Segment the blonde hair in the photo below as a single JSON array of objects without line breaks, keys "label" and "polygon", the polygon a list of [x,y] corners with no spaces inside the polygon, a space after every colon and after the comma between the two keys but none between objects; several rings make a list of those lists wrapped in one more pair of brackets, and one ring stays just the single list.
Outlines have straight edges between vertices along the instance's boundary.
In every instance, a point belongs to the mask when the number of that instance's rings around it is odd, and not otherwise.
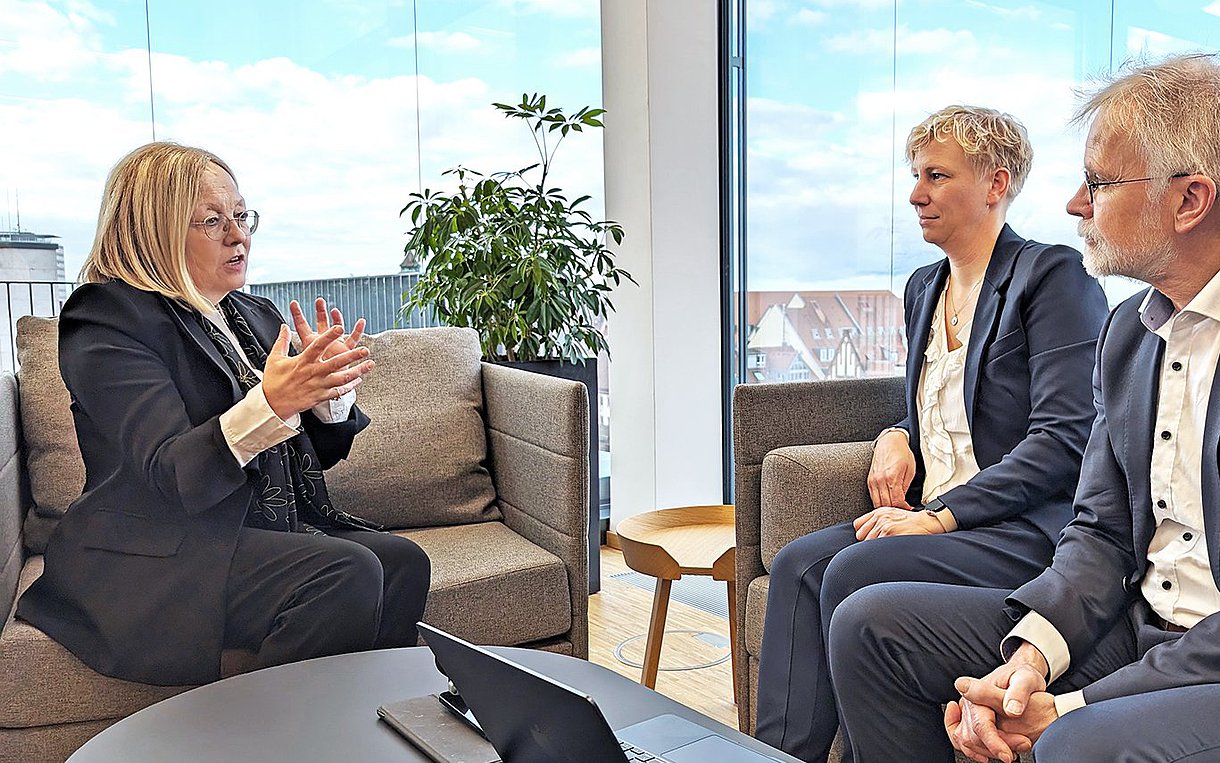
[{"label": "blonde hair", "polygon": [[993,109],[961,105],[950,105],[932,114],[911,130],[906,142],[906,156],[908,163],[913,161],[916,153],[934,140],[943,143],[951,137],[961,148],[980,177],[986,177],[999,168],[1007,168],[1010,178],[1006,197],[1010,203],[1020,192],[1031,168],[1034,152],[1023,124],[1013,116]]},{"label": "blonde hair", "polygon": [[1129,61],[1124,67],[1128,72],[1112,80],[1084,103],[1073,118],[1073,124],[1080,124],[1091,117],[1097,117],[1109,129],[1120,129],[1134,137],[1137,149],[1148,164],[1148,174],[1168,176],[1180,172],[1196,172],[1220,180],[1220,70],[1214,54],[1188,54],[1171,57],[1158,64],[1139,66]]},{"label": "blonde hair", "polygon": [[209,166],[215,165],[233,177],[229,166],[211,152],[170,142],[155,142],[140,147],[127,154],[111,170],[105,185],[94,243],[78,277],[83,282],[122,281],[138,289],[159,293],[203,312],[211,310],[211,303],[201,294],[189,273],[186,252],[186,237],[199,195],[202,176]]}]

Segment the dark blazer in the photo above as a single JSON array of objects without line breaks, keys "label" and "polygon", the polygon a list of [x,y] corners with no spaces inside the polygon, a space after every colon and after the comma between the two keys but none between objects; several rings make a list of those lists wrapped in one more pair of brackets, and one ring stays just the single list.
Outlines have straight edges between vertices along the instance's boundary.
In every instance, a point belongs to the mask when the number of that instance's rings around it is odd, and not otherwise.
[{"label": "dark blazer", "polygon": [[[1108,630],[1141,598],[1139,586],[1147,567],[1147,551],[1156,527],[1150,491],[1150,466],[1164,342],[1142,324],[1138,310],[1144,294],[1132,297],[1116,308],[1103,331],[1093,385],[1097,415],[1083,461],[1074,519],[1065,529],[1050,569],[1013,593],[1008,602],[1023,612],[1032,608],[1048,620],[1067,641],[1072,664],[1079,664]],[[1220,616],[1219,612],[1203,619],[1177,640],[1152,647],[1142,659],[1084,688],[1087,703],[1186,685],[1220,683]],[[1206,417],[1201,473],[1205,533],[1213,578],[1220,587],[1220,372],[1212,383]]]},{"label": "dark blazer", "polygon": [[[80,286],[65,303],[59,322],[59,367],[71,397],[76,432],[86,470],[85,489],[60,522],[46,549],[44,573],[20,599],[17,614],[47,633],[101,674],[164,685],[199,683],[218,679],[224,627],[225,585],[236,540],[259,477],[256,460],[244,468],[237,464],[221,431],[218,417],[242,398],[239,387],[194,312],[158,294],[115,282]],[[306,411],[301,420],[325,468],[347,456],[354,436],[369,423],[355,407],[347,421],[326,426]],[[237,309],[246,318],[262,346],[271,348],[283,320],[270,300],[234,292]]]},{"label": "dark blazer", "polygon": [[[1053,543],[1072,515],[1072,502],[1083,451],[1094,415],[1090,389],[1096,339],[1109,311],[1101,286],[1083,270],[1080,253],[1064,245],[1048,245],[1022,239],[1005,224],[997,240],[981,286],[968,343],[964,374],[964,401],[979,475],[939,497],[952,511],[961,529],[990,525],[1019,517],[1038,527]],[[906,378],[907,419],[897,425],[909,431],[917,472],[907,497],[912,506],[921,503],[925,468],[919,446],[918,388],[933,315],[949,273],[948,259],[917,269],[907,283],[904,302],[908,347]]]}]

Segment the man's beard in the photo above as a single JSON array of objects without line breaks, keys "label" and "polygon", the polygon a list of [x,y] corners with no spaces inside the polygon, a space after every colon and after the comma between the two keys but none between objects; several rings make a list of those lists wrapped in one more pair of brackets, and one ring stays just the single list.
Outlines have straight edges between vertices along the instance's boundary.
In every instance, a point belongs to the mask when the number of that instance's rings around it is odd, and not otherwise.
[{"label": "man's beard", "polygon": [[1158,282],[1164,278],[1173,260],[1173,255],[1167,241],[1155,242],[1149,232],[1149,220],[1141,219],[1135,226],[1141,231],[1134,244],[1120,247],[1109,243],[1096,235],[1093,220],[1083,219],[1078,224],[1078,233],[1086,242],[1082,261],[1087,272],[1094,277],[1109,276],[1121,276],[1148,283]]}]

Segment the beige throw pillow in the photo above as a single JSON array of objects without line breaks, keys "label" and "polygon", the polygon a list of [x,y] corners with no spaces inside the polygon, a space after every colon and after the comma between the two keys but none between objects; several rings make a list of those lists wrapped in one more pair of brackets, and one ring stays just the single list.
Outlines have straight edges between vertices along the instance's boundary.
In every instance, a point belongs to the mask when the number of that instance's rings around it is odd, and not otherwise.
[{"label": "beige throw pillow", "polygon": [[327,487],[337,507],[393,529],[453,525],[501,519],[490,474],[486,466],[487,452],[481,373],[481,352],[476,331],[465,328],[430,328],[389,331],[364,337],[377,366],[358,389],[357,402],[373,422],[355,440],[350,457],[327,472]]},{"label": "beige throw pillow", "polygon": [[17,348],[20,412],[29,486],[34,504],[27,516],[24,531],[26,545],[31,553],[42,553],[49,536],[68,507],[81,493],[84,483],[84,467],[77,441],[70,405],[70,398],[59,372],[58,353],[57,319],[28,316],[19,319],[17,325]]}]

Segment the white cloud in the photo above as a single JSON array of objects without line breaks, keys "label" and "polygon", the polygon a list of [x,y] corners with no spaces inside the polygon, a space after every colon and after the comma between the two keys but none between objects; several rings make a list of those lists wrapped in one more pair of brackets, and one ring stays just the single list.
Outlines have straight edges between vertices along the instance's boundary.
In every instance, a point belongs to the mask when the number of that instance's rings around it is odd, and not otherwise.
[{"label": "white cloud", "polygon": [[557,57],[556,64],[561,67],[568,68],[596,66],[600,66],[601,62],[601,51],[600,47],[589,47],[580,49],[565,53]]},{"label": "white cloud", "polygon": [[393,38],[388,41],[389,46],[401,48],[414,49],[417,43],[421,49],[436,50],[443,52],[466,52],[478,49],[484,45],[479,38],[464,32],[420,32],[422,33]]},{"label": "white cloud", "polygon": [[499,0],[500,5],[510,12],[520,14],[538,13],[564,17],[597,17],[600,12],[600,0]]},{"label": "white cloud", "polygon": [[807,8],[803,8],[796,13],[792,18],[792,23],[804,26],[815,26],[823,24],[828,18],[828,14],[823,11],[817,11]]},{"label": "white cloud", "polygon": [[[251,205],[265,215],[252,249],[251,282],[396,272],[407,226],[397,215],[420,182],[435,189],[453,186],[440,172],[458,163],[486,171],[520,168],[537,160],[527,128],[517,120],[505,120],[489,103],[501,98],[477,77],[443,81],[410,76],[366,77],[325,74],[284,58],[271,58],[244,65],[159,53],[152,58],[158,137],[212,149],[231,164]],[[97,26],[81,15],[75,22],[49,4],[22,3],[22,27],[5,25],[0,43],[0,77],[15,75],[14,64],[31,67],[24,54],[56,45],[57,76],[72,84],[36,97],[0,97],[0,190],[20,192],[23,226],[37,232],[62,236],[69,275],[77,271],[89,248],[105,175],[123,154],[150,139],[147,54],[142,48],[105,52],[97,40]],[[601,195],[601,140],[596,131],[573,135],[561,150],[553,178],[573,195]],[[0,0],[0,16],[7,20],[14,0]],[[416,120],[416,90],[422,105],[422,120]]]},{"label": "white cloud", "polygon": [[977,54],[978,46],[974,35],[968,30],[937,29],[912,31],[905,25],[899,25],[896,36],[891,28],[876,28],[862,29],[831,36],[825,42],[826,48],[832,52],[872,56],[893,50],[895,44],[899,55],[936,55],[973,56]]}]

